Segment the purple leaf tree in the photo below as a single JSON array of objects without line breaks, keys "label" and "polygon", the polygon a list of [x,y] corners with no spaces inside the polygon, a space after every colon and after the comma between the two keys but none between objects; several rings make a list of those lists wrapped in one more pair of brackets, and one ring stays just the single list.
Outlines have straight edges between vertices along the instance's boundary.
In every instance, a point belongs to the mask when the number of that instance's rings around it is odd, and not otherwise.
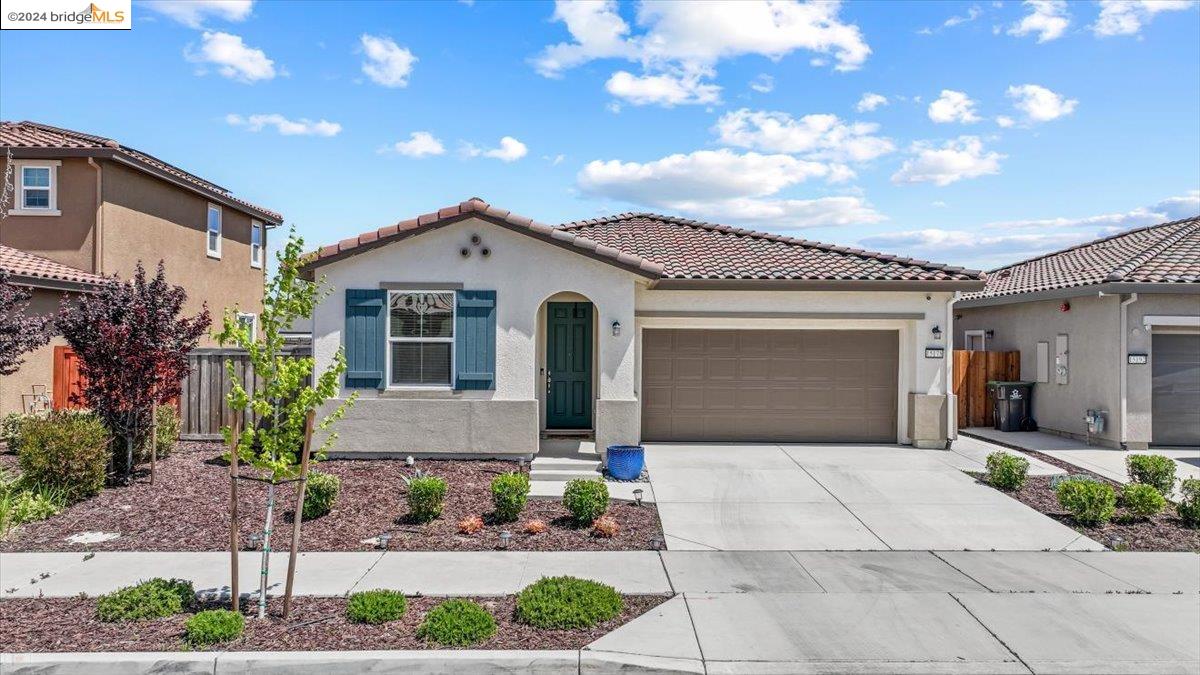
[{"label": "purple leaf tree", "polygon": [[28,308],[32,293],[26,288],[10,283],[9,275],[5,270],[0,270],[0,375],[11,375],[15,373],[23,361],[23,355],[46,344],[54,333],[54,314],[42,315],[28,315]]}]

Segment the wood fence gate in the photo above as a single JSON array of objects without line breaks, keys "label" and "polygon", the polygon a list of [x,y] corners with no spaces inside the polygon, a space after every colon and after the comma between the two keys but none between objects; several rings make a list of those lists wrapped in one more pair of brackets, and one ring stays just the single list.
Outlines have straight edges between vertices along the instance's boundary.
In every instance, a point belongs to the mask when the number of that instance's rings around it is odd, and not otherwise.
[{"label": "wood fence gate", "polygon": [[953,361],[952,388],[957,400],[957,420],[959,428],[978,426],[992,426],[994,422],[993,396],[987,385],[988,381],[1012,381],[1020,379],[1020,351],[993,351],[953,350]]}]

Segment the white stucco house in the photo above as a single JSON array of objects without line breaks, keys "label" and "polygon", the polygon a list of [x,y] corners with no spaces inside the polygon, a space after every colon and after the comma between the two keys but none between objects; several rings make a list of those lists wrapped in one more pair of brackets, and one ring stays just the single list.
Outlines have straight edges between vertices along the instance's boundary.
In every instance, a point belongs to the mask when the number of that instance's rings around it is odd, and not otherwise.
[{"label": "white stucco house", "polygon": [[953,300],[958,294],[984,288],[980,272],[764,233],[651,214],[629,214],[556,226],[541,224],[475,199],[321,248],[306,263],[305,274],[325,278],[334,290],[315,310],[311,333],[317,369],[324,369],[342,348],[349,362],[341,397],[357,392],[359,400],[338,428],[337,454],[361,456],[390,455],[533,456],[541,440],[561,434],[594,435],[595,447],[656,441],[766,442],[881,442],[944,448],[953,434],[953,401],[947,390]]}]

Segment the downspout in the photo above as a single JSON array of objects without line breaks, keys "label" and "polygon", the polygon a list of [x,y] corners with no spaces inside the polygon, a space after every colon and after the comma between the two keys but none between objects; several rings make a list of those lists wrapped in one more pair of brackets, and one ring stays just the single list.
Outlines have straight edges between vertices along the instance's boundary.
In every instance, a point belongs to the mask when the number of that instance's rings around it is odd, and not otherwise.
[{"label": "downspout", "polygon": [[104,275],[103,262],[103,239],[104,231],[103,224],[102,167],[93,157],[87,157],[87,163],[96,171],[95,195],[95,221],[93,251],[93,272],[98,275]]},{"label": "downspout", "polygon": [[1121,336],[1120,343],[1121,347],[1120,360],[1120,430],[1119,439],[1121,448],[1125,450],[1127,443],[1127,372],[1128,360],[1127,356],[1128,350],[1128,327],[1127,322],[1128,306],[1137,301],[1139,296],[1136,292],[1130,294],[1128,298],[1120,302],[1120,312]]},{"label": "downspout", "polygon": [[[956,439],[957,400],[952,389],[953,367],[954,331],[953,318],[954,320],[953,306],[962,296],[962,291],[955,291],[952,297],[946,302],[945,317],[946,331],[946,347],[944,354],[945,385],[947,402],[946,437],[946,447],[950,449],[952,441]],[[954,403],[953,408],[949,403],[953,399]]]}]

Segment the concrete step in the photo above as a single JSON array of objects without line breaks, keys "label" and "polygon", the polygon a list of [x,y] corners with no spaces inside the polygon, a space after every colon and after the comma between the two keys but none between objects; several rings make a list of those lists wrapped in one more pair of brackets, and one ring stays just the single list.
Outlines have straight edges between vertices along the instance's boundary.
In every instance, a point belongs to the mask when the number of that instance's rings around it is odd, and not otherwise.
[{"label": "concrete step", "polygon": [[536,456],[530,465],[531,470],[578,470],[599,471],[603,467],[599,457],[585,458],[580,458],[544,456]]},{"label": "concrete step", "polygon": [[[634,490],[641,489],[644,503],[654,503],[655,500],[653,490],[650,483],[639,483],[607,482],[611,499],[622,501],[635,501]],[[540,481],[531,481],[531,490],[529,495],[530,499],[561,499],[568,481],[556,481],[542,480]]]},{"label": "concrete step", "polygon": [[539,445],[538,457],[556,457],[588,459],[599,459],[599,455],[596,450],[594,441],[583,439],[542,439]]},{"label": "concrete step", "polygon": [[579,478],[588,480],[597,478],[601,476],[600,472],[595,470],[577,469],[535,469],[531,467],[530,474],[529,473],[531,482],[548,481],[568,481]]}]

